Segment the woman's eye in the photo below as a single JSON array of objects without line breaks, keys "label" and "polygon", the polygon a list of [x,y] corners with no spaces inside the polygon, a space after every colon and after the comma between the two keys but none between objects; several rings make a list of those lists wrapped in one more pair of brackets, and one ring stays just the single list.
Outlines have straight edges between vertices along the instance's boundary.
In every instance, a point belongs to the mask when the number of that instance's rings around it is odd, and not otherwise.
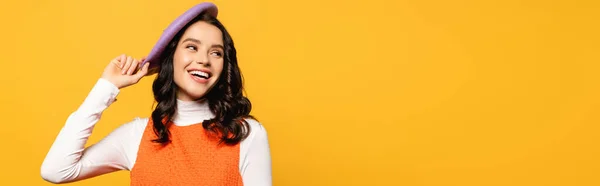
[{"label": "woman's eye", "polygon": [[194,46],[190,45],[191,46],[188,46],[185,48],[195,51],[198,49]]},{"label": "woman's eye", "polygon": [[211,52],[211,55],[219,57],[223,56],[222,55],[222,53],[218,51],[215,51]]}]

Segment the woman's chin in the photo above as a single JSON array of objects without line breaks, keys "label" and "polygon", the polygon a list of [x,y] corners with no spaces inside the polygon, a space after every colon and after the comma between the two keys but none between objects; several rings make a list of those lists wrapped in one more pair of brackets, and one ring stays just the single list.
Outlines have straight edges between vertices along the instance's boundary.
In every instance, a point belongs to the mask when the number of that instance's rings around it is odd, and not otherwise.
[{"label": "woman's chin", "polygon": [[186,81],[183,85],[185,86],[180,86],[178,90],[182,91],[180,95],[177,96],[185,99],[196,100],[203,98],[207,93],[210,89],[213,82],[209,82],[205,84],[203,84],[197,83],[192,80],[188,79],[185,79],[189,81]]},{"label": "woman's chin", "polygon": [[194,88],[196,89],[183,89],[182,92],[179,93],[178,98],[178,99],[191,101],[192,100],[197,100],[201,99],[205,96],[207,91],[204,89]]},{"label": "woman's chin", "polygon": [[203,98],[206,94],[203,92],[200,94],[193,94],[189,95],[191,99],[192,98],[194,100],[198,100]]}]

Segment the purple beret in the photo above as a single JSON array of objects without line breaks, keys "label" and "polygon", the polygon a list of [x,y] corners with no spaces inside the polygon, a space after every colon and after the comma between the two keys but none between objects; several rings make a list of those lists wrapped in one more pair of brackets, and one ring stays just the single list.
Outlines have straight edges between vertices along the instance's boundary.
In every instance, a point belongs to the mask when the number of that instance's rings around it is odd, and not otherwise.
[{"label": "purple beret", "polygon": [[[159,63],[160,57],[168,45],[174,37],[182,28],[196,17],[202,13],[205,12],[214,17],[216,17],[218,13],[218,10],[215,4],[207,2],[205,2],[196,5],[188,10],[173,21],[163,32],[157,43],[156,43],[144,62],[140,65],[143,66],[146,62],[150,62],[149,70],[160,66]],[[154,74],[157,71],[151,70]],[[153,73],[149,73],[149,75]]]}]

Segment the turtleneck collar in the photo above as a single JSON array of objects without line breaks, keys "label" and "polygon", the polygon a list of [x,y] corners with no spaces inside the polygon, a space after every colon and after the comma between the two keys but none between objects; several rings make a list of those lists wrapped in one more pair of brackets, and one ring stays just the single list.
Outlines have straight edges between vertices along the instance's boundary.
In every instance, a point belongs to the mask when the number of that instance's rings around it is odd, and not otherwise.
[{"label": "turtleneck collar", "polygon": [[215,117],[213,113],[209,109],[208,101],[203,99],[195,101],[184,101],[177,99],[177,110],[173,118],[173,123],[178,126],[186,126],[194,124],[201,124],[205,120],[211,119]]}]

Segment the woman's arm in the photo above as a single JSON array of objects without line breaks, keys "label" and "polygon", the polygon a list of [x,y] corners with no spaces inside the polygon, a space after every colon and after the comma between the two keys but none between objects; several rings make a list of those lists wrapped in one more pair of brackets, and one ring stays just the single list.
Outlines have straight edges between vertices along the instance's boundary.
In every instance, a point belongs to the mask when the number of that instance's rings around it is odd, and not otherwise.
[{"label": "woman's arm", "polygon": [[259,123],[255,120],[249,119],[247,121],[251,128],[251,133],[243,145],[241,155],[242,154],[240,172],[242,175],[243,182],[245,186],[272,186],[272,177],[270,148],[267,136],[266,129]]},{"label": "woman's arm", "polygon": [[[46,180],[53,183],[63,183],[76,181],[115,171],[125,169],[129,169],[133,164],[130,157],[128,155],[132,148],[130,142],[135,142],[137,127],[144,124],[138,119],[124,125],[115,130],[99,142],[87,148],[84,148],[87,141],[95,125],[99,120],[103,111],[111,104],[113,103],[121,88],[137,83],[147,71],[147,65],[140,72],[133,74],[134,69],[129,74],[129,68],[137,68],[137,61],[123,55],[114,59],[106,68],[101,79],[100,78],[83,103],[76,111],[69,116],[64,126],[56,138],[45,159],[41,167],[41,176]],[[122,67],[126,67],[128,73],[122,73]]]},{"label": "woman's arm", "polygon": [[119,92],[119,89],[104,79],[100,79],[96,84],[83,103],[76,111],[69,116],[65,124],[56,138],[45,159],[41,168],[41,175],[43,179],[53,183],[63,183],[75,181],[126,168],[127,162],[123,148],[117,140],[124,137],[122,134],[127,132],[127,127],[123,126],[116,130],[105,138],[100,142],[85,149],[84,147],[95,125],[99,120],[103,111],[112,103]]}]

